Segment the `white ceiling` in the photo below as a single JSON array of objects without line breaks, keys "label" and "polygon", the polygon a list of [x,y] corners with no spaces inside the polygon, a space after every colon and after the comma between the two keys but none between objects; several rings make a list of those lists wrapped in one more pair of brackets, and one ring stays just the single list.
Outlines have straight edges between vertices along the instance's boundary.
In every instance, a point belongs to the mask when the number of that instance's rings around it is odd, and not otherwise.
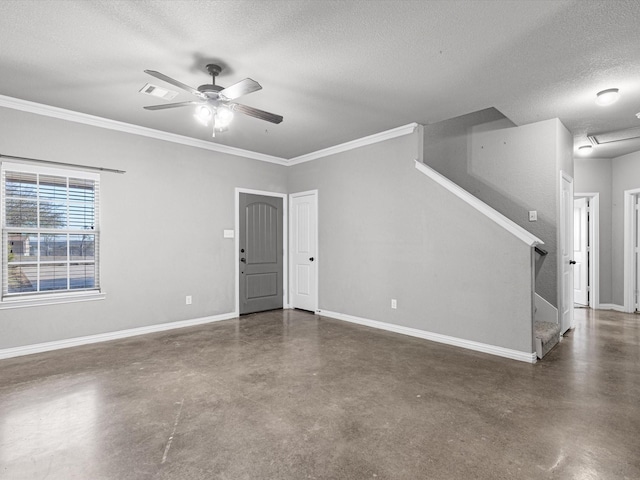
[{"label": "white ceiling", "polygon": [[[413,122],[429,124],[493,106],[518,125],[558,117],[573,132],[577,146],[588,143],[585,135],[639,126],[640,98],[640,1],[409,1],[358,0],[140,1],[49,1],[3,0],[0,4],[0,94],[289,159],[307,153]],[[211,82],[203,66],[213,61],[227,67],[217,81],[226,87],[248,76],[260,82],[264,89],[241,98],[239,102],[285,116],[279,126],[237,114],[230,130],[212,139],[209,129],[194,121],[192,107],[149,112],[141,107],[164,102],[137,92],[146,82],[171,87],[142,72],[146,69],[156,70],[192,86]],[[593,103],[597,90],[619,87],[623,98],[615,105],[604,109]],[[597,156],[611,157],[640,149],[640,145],[629,143],[608,149],[598,146]],[[174,101],[195,100],[189,93],[180,93]]]}]

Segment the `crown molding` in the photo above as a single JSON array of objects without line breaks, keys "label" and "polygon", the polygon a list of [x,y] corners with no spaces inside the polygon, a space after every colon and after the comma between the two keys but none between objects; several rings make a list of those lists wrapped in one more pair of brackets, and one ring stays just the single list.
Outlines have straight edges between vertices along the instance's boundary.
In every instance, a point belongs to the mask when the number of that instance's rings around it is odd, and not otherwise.
[{"label": "crown molding", "polygon": [[286,159],[219,144],[140,126],[87,114],[6,96],[0,94],[0,106],[12,109],[73,122],[132,134],[217,152],[283,165],[289,164]]},{"label": "crown molding", "polygon": [[334,146],[289,159],[269,155],[215,143],[114,120],[47,105],[7,96],[0,95],[0,107],[12,109],[68,121],[151,138],[231,155],[287,166],[296,165],[368,145],[413,133],[420,126],[416,122]]},{"label": "crown molding", "polygon": [[365,146],[413,133],[420,125],[416,123],[411,123],[406,125],[351,141],[292,158],[287,163],[288,166],[296,165],[343,152]]}]

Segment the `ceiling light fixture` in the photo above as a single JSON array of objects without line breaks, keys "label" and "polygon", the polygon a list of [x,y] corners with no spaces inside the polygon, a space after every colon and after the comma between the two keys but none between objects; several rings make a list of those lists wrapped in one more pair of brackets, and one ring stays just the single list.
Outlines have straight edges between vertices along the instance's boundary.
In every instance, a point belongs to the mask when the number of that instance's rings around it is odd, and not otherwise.
[{"label": "ceiling light fixture", "polygon": [[196,110],[195,116],[199,121],[205,125],[208,125],[209,121],[212,117],[212,113],[210,109],[206,106],[199,106]]},{"label": "ceiling light fixture", "polygon": [[620,97],[619,88],[611,88],[598,92],[596,95],[596,103],[601,106],[607,106],[612,104],[616,102]]},{"label": "ceiling light fixture", "polygon": [[583,156],[586,156],[591,154],[593,150],[593,149],[592,145],[583,145],[578,148],[578,153]]},{"label": "ceiling light fixture", "polygon": [[216,129],[221,130],[226,129],[229,125],[233,119],[234,115],[233,111],[229,108],[225,107],[219,107],[216,112],[214,120],[214,125]]}]

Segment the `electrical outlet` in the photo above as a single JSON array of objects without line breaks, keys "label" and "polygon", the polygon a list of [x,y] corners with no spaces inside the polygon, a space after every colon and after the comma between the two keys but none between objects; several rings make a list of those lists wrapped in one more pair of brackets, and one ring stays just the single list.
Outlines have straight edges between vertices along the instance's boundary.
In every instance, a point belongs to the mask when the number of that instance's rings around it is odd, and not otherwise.
[{"label": "electrical outlet", "polygon": [[191,305],[192,303],[192,297],[191,295],[187,295],[185,301],[186,301],[186,305]]},{"label": "electrical outlet", "polygon": [[395,299],[391,299],[391,308],[393,309],[397,309],[397,300]]}]

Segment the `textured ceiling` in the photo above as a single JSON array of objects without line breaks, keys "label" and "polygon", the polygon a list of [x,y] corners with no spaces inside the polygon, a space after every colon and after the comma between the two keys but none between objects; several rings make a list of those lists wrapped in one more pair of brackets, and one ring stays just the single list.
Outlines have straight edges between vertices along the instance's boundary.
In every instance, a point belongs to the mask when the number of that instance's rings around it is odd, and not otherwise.
[{"label": "textured ceiling", "polygon": [[[0,3],[0,94],[285,158],[290,158],[413,122],[432,123],[493,106],[518,125],[558,117],[575,135],[577,145],[587,143],[586,135],[640,125],[635,115],[640,109],[640,1],[413,1],[329,0],[186,1],[4,1]],[[226,67],[217,82],[225,87],[248,76],[260,82],[264,89],[241,98],[240,102],[285,116],[280,126],[237,114],[230,130],[212,139],[209,129],[194,121],[192,107],[150,112],[141,107],[164,102],[137,92],[146,82],[170,87],[142,72],[146,69],[156,70],[194,87],[210,81],[203,67],[212,60]],[[609,87],[620,87],[622,99],[609,109],[594,105],[595,92]],[[630,143],[596,151],[598,156],[615,156],[640,148]],[[190,94],[182,92],[173,101],[193,100]]]}]

